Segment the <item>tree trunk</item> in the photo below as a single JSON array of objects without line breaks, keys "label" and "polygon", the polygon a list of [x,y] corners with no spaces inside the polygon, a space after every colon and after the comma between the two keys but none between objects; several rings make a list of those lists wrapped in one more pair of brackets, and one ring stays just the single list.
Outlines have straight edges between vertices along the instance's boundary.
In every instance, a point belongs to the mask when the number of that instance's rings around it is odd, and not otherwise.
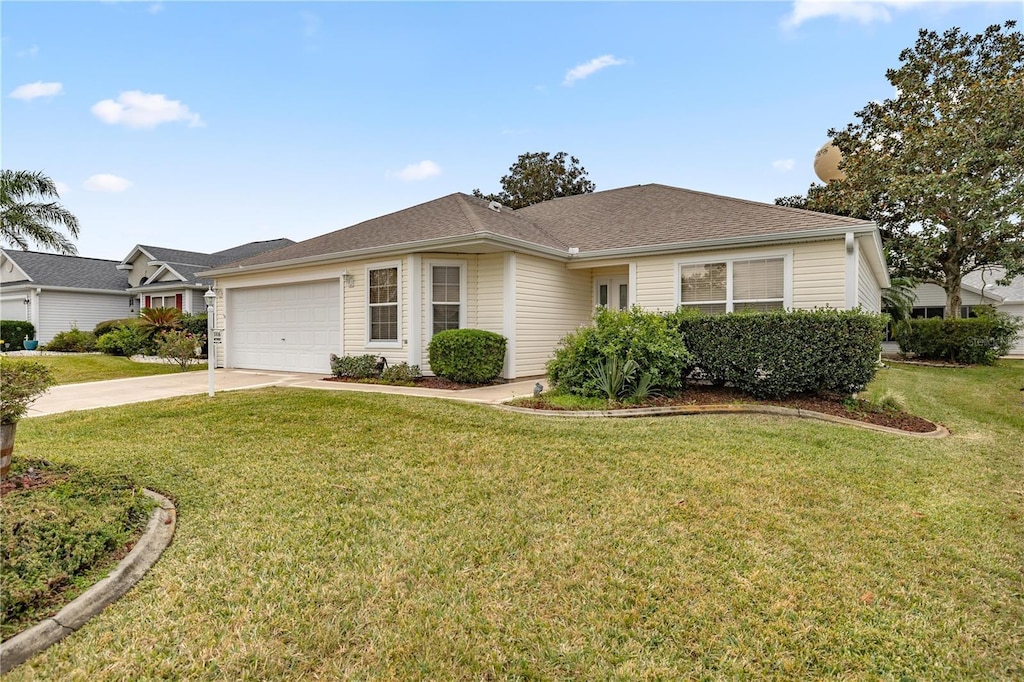
[{"label": "tree trunk", "polygon": [[0,424],[0,480],[6,480],[10,468],[15,438],[15,434],[17,423],[5,424]]},{"label": "tree trunk", "polygon": [[958,278],[954,281],[947,280],[945,287],[946,297],[946,302],[945,317],[957,319],[961,317],[961,311],[962,299],[961,294],[960,279]]}]

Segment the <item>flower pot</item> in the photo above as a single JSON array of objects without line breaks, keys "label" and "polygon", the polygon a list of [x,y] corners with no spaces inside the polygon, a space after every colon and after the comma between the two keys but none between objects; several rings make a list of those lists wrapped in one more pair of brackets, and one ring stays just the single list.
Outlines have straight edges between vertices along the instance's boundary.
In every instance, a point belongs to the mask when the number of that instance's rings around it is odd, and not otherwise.
[{"label": "flower pot", "polygon": [[15,438],[15,434],[17,423],[5,424],[0,424],[0,480],[6,480],[10,467]]},{"label": "flower pot", "polygon": [[25,350],[32,351],[36,350],[38,346],[38,340],[24,340],[23,345]]}]

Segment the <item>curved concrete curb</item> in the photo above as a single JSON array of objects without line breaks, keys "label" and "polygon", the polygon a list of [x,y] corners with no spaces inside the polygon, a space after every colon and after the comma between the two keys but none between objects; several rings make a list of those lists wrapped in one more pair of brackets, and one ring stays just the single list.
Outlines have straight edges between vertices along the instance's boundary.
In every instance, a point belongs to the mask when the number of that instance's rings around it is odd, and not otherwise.
[{"label": "curved concrete curb", "polygon": [[5,674],[31,657],[59,641],[79,628],[108,605],[122,596],[135,585],[157,560],[173,538],[176,526],[176,509],[169,499],[147,489],[142,492],[158,503],[142,536],[130,552],[107,577],[94,585],[53,616],[1,643],[0,648],[0,674]]},{"label": "curved concrete curb", "polygon": [[947,428],[937,424],[935,431],[923,433],[911,432],[807,410],[788,408],[778,406],[741,404],[735,405],[710,405],[676,406],[645,408],[632,408],[616,410],[542,410],[499,404],[500,409],[519,413],[550,417],[573,417],[588,418],[599,417],[630,418],[681,415],[761,413],[813,419],[852,426],[880,432],[920,438],[941,438],[951,435]]}]

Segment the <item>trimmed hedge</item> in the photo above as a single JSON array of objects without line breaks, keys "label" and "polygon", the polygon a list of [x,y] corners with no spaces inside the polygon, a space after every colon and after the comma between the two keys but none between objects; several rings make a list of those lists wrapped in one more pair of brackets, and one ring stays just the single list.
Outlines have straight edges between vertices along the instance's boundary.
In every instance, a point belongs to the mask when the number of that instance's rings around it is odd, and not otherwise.
[{"label": "trimmed hedge", "polygon": [[480,384],[492,381],[500,375],[503,367],[507,342],[506,338],[497,333],[476,329],[457,329],[444,331],[434,335],[430,342],[428,349],[430,368],[433,373],[440,377],[459,382]]},{"label": "trimmed hedge", "polygon": [[11,320],[2,320],[0,323],[0,337],[5,343],[9,343],[12,350],[21,350],[23,346],[23,342],[26,336],[31,340],[36,338],[35,336],[36,332],[33,324],[27,321]]},{"label": "trimmed hedge", "polygon": [[377,366],[378,356],[374,355],[347,356],[341,357],[331,353],[330,360],[332,374],[337,377],[360,379],[373,378],[378,376]]},{"label": "trimmed hedge", "polygon": [[97,349],[106,354],[129,357],[144,352],[149,344],[150,340],[147,336],[136,324],[120,326],[104,334],[98,338],[96,343]]},{"label": "trimmed hedge", "polygon": [[42,349],[44,350],[58,352],[76,352],[80,353],[96,351],[97,340],[95,336],[92,332],[79,330],[78,328],[73,326],[71,330],[60,332]]},{"label": "trimmed hedge", "polygon": [[601,369],[611,360],[614,366],[624,367],[631,361],[637,364],[637,369],[622,386],[622,393],[630,394],[641,381],[649,381],[649,390],[659,393],[670,393],[679,391],[692,367],[693,357],[684,343],[683,337],[664,315],[635,308],[629,311],[616,311],[602,308],[595,313],[592,326],[581,327],[563,337],[546,367],[550,380],[560,391],[586,397],[607,397],[601,381]]},{"label": "trimmed hedge", "polygon": [[695,357],[695,364],[706,378],[718,385],[729,384],[758,398],[779,398],[790,394],[809,393],[850,394],[864,389],[876,373],[887,316],[854,310],[819,309],[719,315],[705,315],[682,309],[669,315],[670,323],[680,331],[687,348]]},{"label": "trimmed hedge", "polygon": [[897,340],[901,352],[922,359],[946,361],[963,364],[976,364],[991,365],[1001,356],[1009,352],[1022,324],[1004,313],[988,313],[975,318],[948,319],[938,318],[909,320],[907,325],[898,331]]}]

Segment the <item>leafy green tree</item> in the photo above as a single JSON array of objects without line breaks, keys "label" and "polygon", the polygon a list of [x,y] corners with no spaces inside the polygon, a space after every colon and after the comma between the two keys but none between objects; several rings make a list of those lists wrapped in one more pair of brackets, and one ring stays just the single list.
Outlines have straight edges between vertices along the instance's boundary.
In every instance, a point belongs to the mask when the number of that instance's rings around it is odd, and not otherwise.
[{"label": "leafy green tree", "polygon": [[522,208],[551,199],[593,192],[597,186],[588,179],[586,169],[579,165],[578,159],[563,152],[559,152],[552,156],[549,152],[523,153],[509,169],[509,174],[501,177],[502,191],[496,194],[484,194],[478,189],[473,189],[473,195],[480,198],[497,201],[514,209]]},{"label": "leafy green tree", "polygon": [[849,215],[871,218],[881,227],[893,274],[944,287],[947,317],[960,317],[962,276],[986,266],[1001,265],[1007,270],[1003,283],[1024,272],[1024,228],[1021,224],[1024,188],[1024,34],[1013,30],[1017,23],[1009,21],[973,36],[953,27],[942,34],[922,29],[914,46],[900,52],[900,68],[887,70],[886,77],[896,90],[895,97],[868,104],[855,114],[859,121],[828,133],[844,157],[840,165],[847,177],[808,193],[808,208],[834,203]]},{"label": "leafy green tree", "polygon": [[[4,169],[0,171],[0,240],[26,250],[30,243],[68,255],[77,255],[77,250],[70,238],[78,238],[79,226],[77,218],[57,201],[59,194],[53,180],[41,172],[19,171]],[[61,233],[61,228],[67,231],[68,235]]]}]

